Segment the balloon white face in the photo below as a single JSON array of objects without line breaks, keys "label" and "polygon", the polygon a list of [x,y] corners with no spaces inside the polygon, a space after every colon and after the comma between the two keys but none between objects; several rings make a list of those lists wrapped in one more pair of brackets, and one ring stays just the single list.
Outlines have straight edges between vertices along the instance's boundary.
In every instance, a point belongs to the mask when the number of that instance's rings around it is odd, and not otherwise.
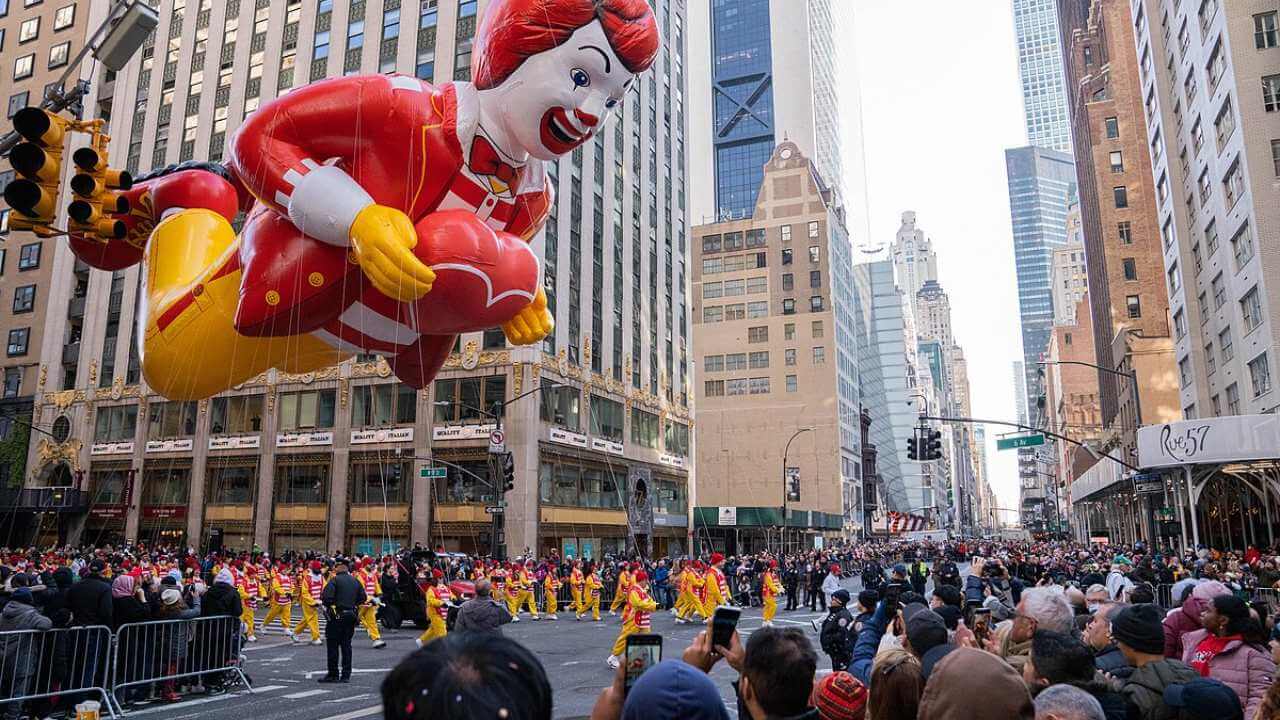
[{"label": "balloon white face", "polygon": [[533,157],[543,160],[551,160],[568,153],[591,138],[624,97],[635,77],[616,56],[598,20],[578,29],[567,41],[556,47],[528,58],[499,86],[482,92],[482,94],[498,94],[506,131],[519,147]]}]

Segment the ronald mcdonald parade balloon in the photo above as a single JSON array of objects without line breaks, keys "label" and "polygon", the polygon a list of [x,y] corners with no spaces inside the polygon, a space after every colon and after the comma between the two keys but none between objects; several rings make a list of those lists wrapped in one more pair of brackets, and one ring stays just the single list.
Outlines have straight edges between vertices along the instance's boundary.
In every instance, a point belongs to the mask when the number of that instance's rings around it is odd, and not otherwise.
[{"label": "ronald mcdonald parade balloon", "polygon": [[[139,337],[143,373],[149,386],[172,400],[202,399],[247,381],[272,367],[290,373],[310,372],[364,352],[383,355],[400,381],[419,389],[429,383],[447,358],[459,333],[501,327],[511,344],[536,344],[554,328],[531,242],[546,220],[554,196],[544,166],[580,146],[597,132],[637,78],[652,64],[660,45],[656,20],[646,0],[491,0],[475,34],[471,82],[434,84],[402,75],[351,76],[317,81],[267,103],[244,120],[231,141],[228,164],[189,163],[150,173],[129,189],[125,239],[71,235],[74,254],[93,267],[114,271],[143,261],[145,274]],[[244,222],[238,235],[231,224],[243,212]]]}]

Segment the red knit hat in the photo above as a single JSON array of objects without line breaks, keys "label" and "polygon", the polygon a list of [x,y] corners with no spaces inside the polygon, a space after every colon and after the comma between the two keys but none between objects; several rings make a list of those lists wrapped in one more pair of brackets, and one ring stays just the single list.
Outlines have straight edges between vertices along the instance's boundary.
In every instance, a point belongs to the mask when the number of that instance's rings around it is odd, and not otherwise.
[{"label": "red knit hat", "polygon": [[811,697],[811,704],[818,709],[820,716],[824,720],[864,720],[869,695],[866,686],[848,672],[840,671],[827,676],[816,684]]},{"label": "red knit hat", "polygon": [[710,558],[710,564],[714,565],[723,561],[724,561],[724,554],[717,552],[713,552]]},{"label": "red knit hat", "polygon": [[312,571],[318,572],[322,570],[323,564],[318,560],[311,561],[309,566]]}]

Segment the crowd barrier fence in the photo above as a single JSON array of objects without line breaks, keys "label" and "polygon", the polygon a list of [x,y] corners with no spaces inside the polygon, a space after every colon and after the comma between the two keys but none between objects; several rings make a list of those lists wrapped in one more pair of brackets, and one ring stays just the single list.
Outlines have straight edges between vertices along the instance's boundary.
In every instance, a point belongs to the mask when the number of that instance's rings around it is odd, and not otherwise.
[{"label": "crowd barrier fence", "polygon": [[37,703],[62,698],[100,698],[111,716],[116,718],[116,712],[107,688],[110,675],[112,636],[110,629],[103,625],[48,630],[17,630],[0,632],[0,707],[10,703]]}]

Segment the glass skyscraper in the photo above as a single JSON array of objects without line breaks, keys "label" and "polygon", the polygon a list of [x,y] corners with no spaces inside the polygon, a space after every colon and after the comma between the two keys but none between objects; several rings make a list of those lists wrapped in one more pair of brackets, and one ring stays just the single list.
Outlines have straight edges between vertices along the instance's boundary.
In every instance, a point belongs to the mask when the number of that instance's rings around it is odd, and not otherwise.
[{"label": "glass skyscraper", "polygon": [[1029,145],[1070,153],[1072,146],[1056,0],[1013,0],[1013,10],[1024,111]]},{"label": "glass skyscraper", "polygon": [[773,108],[773,75],[770,31],[769,0],[716,0],[712,12],[712,50],[715,175],[716,205],[721,218],[750,217],[763,175],[763,166],[772,154],[775,142]]}]

